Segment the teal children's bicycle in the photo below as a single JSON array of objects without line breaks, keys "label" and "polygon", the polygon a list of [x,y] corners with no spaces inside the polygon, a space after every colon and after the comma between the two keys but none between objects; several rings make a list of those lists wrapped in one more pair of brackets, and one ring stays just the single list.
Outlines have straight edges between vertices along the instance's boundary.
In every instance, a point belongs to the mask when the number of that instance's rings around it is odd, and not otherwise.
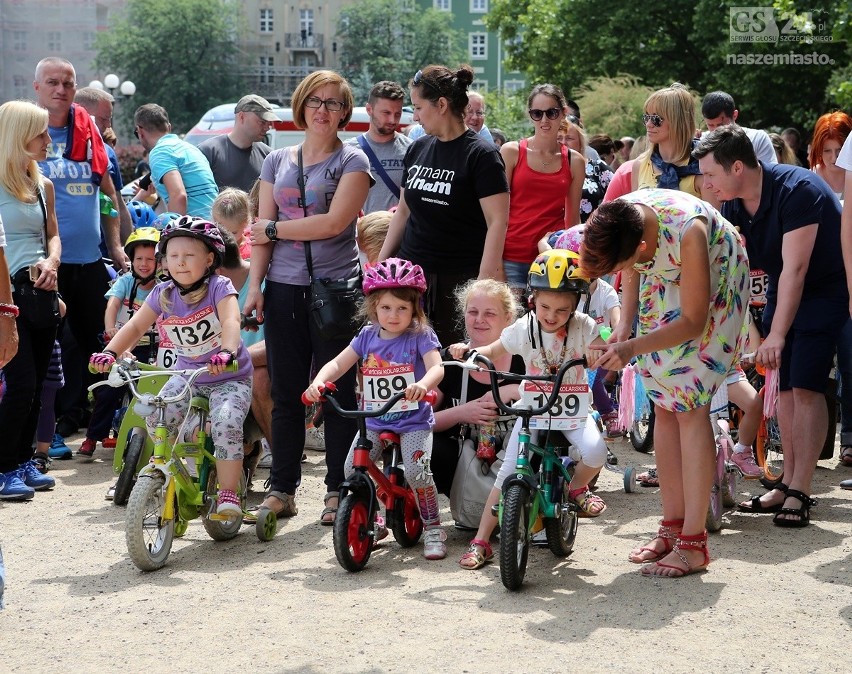
[{"label": "teal children's bicycle", "polygon": [[[207,534],[215,540],[229,540],[239,533],[246,510],[246,486],[244,473],[238,492],[242,511],[236,518],[215,513],[218,488],[214,450],[208,431],[209,405],[207,398],[197,395],[191,397],[188,411],[173,444],[169,441],[166,414],[167,407],[189,396],[196,378],[207,371],[206,367],[187,370],[155,370],[143,372],[134,361],[121,359],[114,364],[106,381],[94,385],[127,386],[135,399],[134,410],[139,417],[156,416],[152,459],[140,471],[128,501],[125,522],[126,542],[129,556],[135,565],[144,572],[163,568],[170,553],[174,537],[185,535],[190,521],[200,517]],[[156,374],[169,376],[180,375],[186,379],[184,389],[173,396],[141,392],[136,384],[141,379]],[[270,509],[262,508],[257,513],[256,534],[260,540],[269,541],[275,536],[278,520]],[[237,369],[234,362],[228,369]]]}]

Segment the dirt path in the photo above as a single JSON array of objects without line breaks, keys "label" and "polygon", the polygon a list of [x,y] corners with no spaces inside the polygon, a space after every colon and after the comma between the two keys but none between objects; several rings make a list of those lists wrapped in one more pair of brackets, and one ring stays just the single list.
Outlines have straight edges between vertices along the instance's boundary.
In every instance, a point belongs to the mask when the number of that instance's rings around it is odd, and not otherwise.
[{"label": "dirt path", "polygon": [[[599,491],[610,507],[598,520],[582,520],[573,556],[561,561],[545,549],[532,549],[524,589],[511,594],[501,585],[497,563],[473,573],[456,565],[471,535],[448,527],[450,552],[446,560],[431,563],[422,558],[420,546],[404,551],[390,538],[374,553],[366,569],[357,575],[344,572],[334,558],[331,529],[317,524],[323,491],[323,454],[310,452],[296,518],[282,521],[278,535],[271,543],[260,543],[249,526],[232,542],[213,543],[196,520],[183,539],[176,540],[167,567],[151,574],[140,573],[127,558],[124,539],[124,511],[102,498],[113,478],[110,452],[98,449],[95,462],[54,461],[55,491],[38,494],[30,504],[0,504],[0,536],[7,568],[6,610],[0,612],[0,672],[80,671],[226,672],[242,666],[249,672],[524,672],[545,668],[551,671],[695,671],[822,672],[849,671],[852,613],[852,494],[836,487],[852,470],[836,467],[836,460],[822,462],[815,478],[815,524],[803,530],[780,530],[765,516],[728,513],[723,531],[711,537],[712,565],[707,573],[676,581],[642,578],[626,560],[627,551],[656,528],[659,495],[653,489],[625,495],[617,475],[604,471]],[[623,441],[614,445],[622,464],[647,465],[652,458],[635,452]],[[442,519],[451,521],[446,500]],[[264,470],[254,484],[260,490]]]}]

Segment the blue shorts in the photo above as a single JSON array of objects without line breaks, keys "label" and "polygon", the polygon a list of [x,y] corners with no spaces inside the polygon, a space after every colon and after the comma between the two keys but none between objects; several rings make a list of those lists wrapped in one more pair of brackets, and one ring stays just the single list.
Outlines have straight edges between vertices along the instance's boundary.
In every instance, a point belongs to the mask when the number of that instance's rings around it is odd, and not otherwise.
[{"label": "blue shorts", "polygon": [[[844,293],[837,297],[803,298],[787,336],[782,354],[779,375],[780,391],[796,388],[822,393],[826,391],[830,372],[833,365],[836,346],[842,330],[849,318],[849,299]],[[764,335],[769,333],[775,309],[775,304],[767,304],[763,318]]]},{"label": "blue shorts", "polygon": [[528,278],[531,263],[526,263],[503,260],[503,266],[508,285],[512,288],[527,288]]}]

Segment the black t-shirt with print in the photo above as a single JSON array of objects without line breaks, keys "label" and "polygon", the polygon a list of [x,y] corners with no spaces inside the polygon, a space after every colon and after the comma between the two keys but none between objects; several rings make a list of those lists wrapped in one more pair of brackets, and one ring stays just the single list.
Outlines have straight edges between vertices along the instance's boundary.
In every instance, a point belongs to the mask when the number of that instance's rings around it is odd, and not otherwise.
[{"label": "black t-shirt with print", "polygon": [[495,146],[483,140],[470,129],[453,141],[443,142],[432,136],[424,136],[416,140],[407,150],[404,161],[405,200],[410,212],[398,256],[419,264],[428,272],[478,270],[482,257],[487,229],[486,222],[479,203],[480,199],[509,191],[503,160]]}]

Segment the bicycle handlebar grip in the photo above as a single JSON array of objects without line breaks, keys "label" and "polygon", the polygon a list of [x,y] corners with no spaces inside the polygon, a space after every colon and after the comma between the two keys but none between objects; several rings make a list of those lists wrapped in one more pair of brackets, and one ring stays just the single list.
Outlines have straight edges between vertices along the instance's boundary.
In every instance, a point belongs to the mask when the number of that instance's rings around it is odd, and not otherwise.
[{"label": "bicycle handlebar grip", "polygon": [[[321,393],[326,391],[335,392],[337,389],[335,383],[330,381],[319,387]],[[303,392],[301,397],[301,401],[305,406],[309,406],[313,404],[313,401],[309,400]],[[325,402],[325,397],[321,395],[319,402]]]},{"label": "bicycle handlebar grip", "polygon": [[252,327],[257,327],[263,324],[263,322],[258,320],[257,316],[248,316],[241,314],[241,329],[244,329]]},{"label": "bicycle handlebar grip", "polygon": [[239,368],[239,364],[235,357],[225,366],[225,371],[230,372],[237,372]]},{"label": "bicycle handlebar grip", "polygon": [[424,397],[422,401],[434,406],[437,400],[437,391],[433,390],[428,390]]}]

